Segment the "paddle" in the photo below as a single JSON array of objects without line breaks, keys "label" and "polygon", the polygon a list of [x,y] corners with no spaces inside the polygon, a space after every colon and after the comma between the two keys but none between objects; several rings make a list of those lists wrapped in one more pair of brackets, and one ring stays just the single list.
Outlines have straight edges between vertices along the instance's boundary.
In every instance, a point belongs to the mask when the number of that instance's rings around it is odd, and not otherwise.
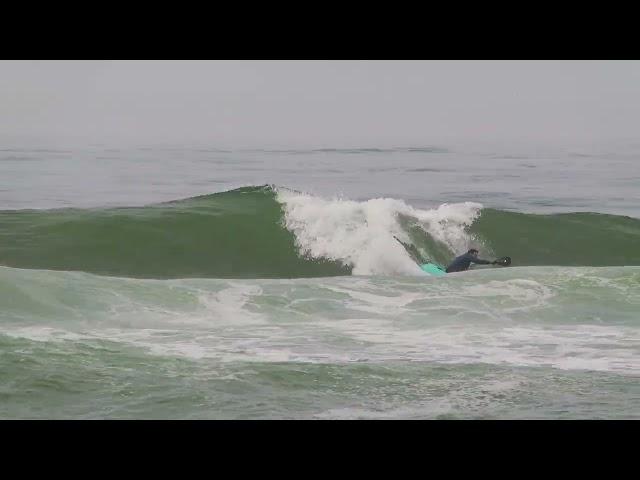
[{"label": "paddle", "polygon": [[511,263],[511,258],[508,256],[506,256],[495,260],[493,263],[504,267],[509,266]]},{"label": "paddle", "polygon": [[419,265],[424,262],[422,261],[421,256],[419,252],[415,246],[410,244],[406,244],[394,235],[393,238],[397,240],[405,249],[411,258]]}]

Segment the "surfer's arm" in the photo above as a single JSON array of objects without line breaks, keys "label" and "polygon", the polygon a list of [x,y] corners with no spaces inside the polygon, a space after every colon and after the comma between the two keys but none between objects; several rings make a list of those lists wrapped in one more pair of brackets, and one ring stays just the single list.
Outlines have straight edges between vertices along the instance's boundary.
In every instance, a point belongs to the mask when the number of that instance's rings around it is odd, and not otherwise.
[{"label": "surfer's arm", "polygon": [[493,261],[486,260],[475,258],[477,259],[470,260],[475,264],[492,264],[495,262]]}]

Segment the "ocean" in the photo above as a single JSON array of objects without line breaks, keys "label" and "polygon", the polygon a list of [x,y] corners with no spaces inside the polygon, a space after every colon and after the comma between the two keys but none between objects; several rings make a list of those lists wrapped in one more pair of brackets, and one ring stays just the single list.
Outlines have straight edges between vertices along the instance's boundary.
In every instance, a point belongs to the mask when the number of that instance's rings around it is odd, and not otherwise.
[{"label": "ocean", "polygon": [[[415,146],[375,148],[258,149],[176,145],[129,147],[4,144],[0,150],[0,419],[640,419],[640,145],[623,144],[608,148]],[[395,237],[415,247],[422,260],[445,264],[471,247],[479,248],[481,258],[512,257],[511,267],[480,267],[438,278],[425,274]]]}]

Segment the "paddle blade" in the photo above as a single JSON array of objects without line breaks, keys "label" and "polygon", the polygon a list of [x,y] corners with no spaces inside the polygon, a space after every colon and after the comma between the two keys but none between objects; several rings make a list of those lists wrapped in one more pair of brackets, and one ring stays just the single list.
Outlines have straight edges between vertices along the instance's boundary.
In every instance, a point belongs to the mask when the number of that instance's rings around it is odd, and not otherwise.
[{"label": "paddle blade", "polygon": [[502,266],[509,266],[511,263],[511,258],[508,256],[507,256],[495,260],[495,263]]}]

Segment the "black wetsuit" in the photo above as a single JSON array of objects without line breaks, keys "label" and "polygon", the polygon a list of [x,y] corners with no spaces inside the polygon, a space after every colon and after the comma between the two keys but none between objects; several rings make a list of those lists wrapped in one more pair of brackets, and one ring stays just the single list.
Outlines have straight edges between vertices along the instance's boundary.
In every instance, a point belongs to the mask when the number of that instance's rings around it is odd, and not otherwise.
[{"label": "black wetsuit", "polygon": [[471,263],[480,264],[492,264],[492,261],[484,260],[478,258],[468,253],[466,253],[455,258],[451,264],[447,267],[446,272],[449,273],[463,271],[468,270]]}]

